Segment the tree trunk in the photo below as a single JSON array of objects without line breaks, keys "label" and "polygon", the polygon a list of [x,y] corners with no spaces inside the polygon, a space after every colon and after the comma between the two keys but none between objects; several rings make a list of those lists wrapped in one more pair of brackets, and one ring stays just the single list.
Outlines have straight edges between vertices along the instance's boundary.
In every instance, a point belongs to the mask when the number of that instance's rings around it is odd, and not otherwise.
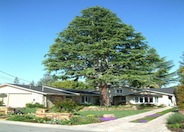
[{"label": "tree trunk", "polygon": [[101,82],[100,89],[101,93],[101,97],[100,104],[103,106],[110,106],[110,102],[108,94],[108,88],[106,84],[102,83]]}]

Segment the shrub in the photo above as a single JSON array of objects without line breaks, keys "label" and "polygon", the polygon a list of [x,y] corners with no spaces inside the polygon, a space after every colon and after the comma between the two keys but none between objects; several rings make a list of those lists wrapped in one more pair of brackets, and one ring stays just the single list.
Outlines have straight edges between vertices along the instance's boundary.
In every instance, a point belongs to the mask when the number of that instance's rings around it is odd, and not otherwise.
[{"label": "shrub", "polygon": [[136,106],[139,110],[144,109],[156,107],[155,106],[154,104],[139,104],[141,105],[136,105]]},{"label": "shrub", "polygon": [[[71,119],[69,122],[66,122],[70,124],[68,125],[74,125],[87,124],[100,122],[99,118],[95,116],[76,116],[72,118]],[[65,121],[64,123],[66,123]]]},{"label": "shrub", "polygon": [[54,103],[54,107],[53,110],[54,108],[56,112],[73,112],[78,111],[80,107],[76,104],[76,102],[70,99],[64,99],[61,101],[57,101]]},{"label": "shrub", "polygon": [[180,85],[182,86],[177,87],[176,91],[177,103],[178,107],[180,110],[184,110],[184,85]]},{"label": "shrub", "polygon": [[44,105],[43,105],[39,103],[27,103],[26,106],[28,108],[44,108]]},{"label": "shrub", "polygon": [[170,116],[169,117],[167,120],[167,123],[170,124],[175,124],[184,122],[184,115],[178,114],[180,113],[177,113],[173,114]]},{"label": "shrub", "polygon": [[37,109],[38,108],[33,108],[27,107],[25,108],[19,108],[19,110],[25,114],[31,113],[35,113]]},{"label": "shrub", "polygon": [[0,106],[4,105],[3,104],[3,101],[0,101]]},{"label": "shrub", "polygon": [[10,116],[7,120],[17,121],[30,122],[40,123],[44,123],[51,120],[52,119],[46,118],[39,118],[34,116],[36,115],[31,114],[27,114],[25,115],[14,115]]}]

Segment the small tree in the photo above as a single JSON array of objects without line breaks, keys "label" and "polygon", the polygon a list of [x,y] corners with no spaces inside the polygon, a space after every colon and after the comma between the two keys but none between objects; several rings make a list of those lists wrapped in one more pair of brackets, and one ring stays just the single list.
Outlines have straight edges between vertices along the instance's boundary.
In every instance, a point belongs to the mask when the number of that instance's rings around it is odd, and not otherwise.
[{"label": "small tree", "polygon": [[14,82],[14,84],[19,84],[19,80],[18,77],[15,77]]},{"label": "small tree", "polygon": [[77,110],[78,106],[75,101],[74,101],[70,99],[62,99],[64,100],[60,101],[59,100],[54,103],[54,107],[55,107],[57,112],[74,112],[78,110],[78,108]]},{"label": "small tree", "polygon": [[176,91],[177,101],[178,108],[181,110],[184,110],[184,85],[180,85],[182,86],[178,86]]},{"label": "small tree", "polygon": [[178,62],[180,63],[180,67],[178,71],[179,81],[181,84],[184,84],[184,51],[181,57],[182,61]]},{"label": "small tree", "polygon": [[3,105],[3,101],[1,99],[0,104],[1,107]]},{"label": "small tree", "polygon": [[48,86],[52,83],[56,81],[55,80],[53,76],[49,73],[48,72],[43,75],[43,78],[40,79],[37,84],[39,86],[44,86],[42,85]]}]

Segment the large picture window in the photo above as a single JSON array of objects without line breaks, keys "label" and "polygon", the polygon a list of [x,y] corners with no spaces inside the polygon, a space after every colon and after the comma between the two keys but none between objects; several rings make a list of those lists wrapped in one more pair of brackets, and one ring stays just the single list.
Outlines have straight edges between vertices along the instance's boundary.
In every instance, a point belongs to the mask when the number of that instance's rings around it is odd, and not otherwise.
[{"label": "large picture window", "polygon": [[[135,103],[158,103],[158,97],[154,97],[144,96],[137,96],[133,99],[135,99]],[[155,101],[154,102],[154,100],[155,100]]]}]

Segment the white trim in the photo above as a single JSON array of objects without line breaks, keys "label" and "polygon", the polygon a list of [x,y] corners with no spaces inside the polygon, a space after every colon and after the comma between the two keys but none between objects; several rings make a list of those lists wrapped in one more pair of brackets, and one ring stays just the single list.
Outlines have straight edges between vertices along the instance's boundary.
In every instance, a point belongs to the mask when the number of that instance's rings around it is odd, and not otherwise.
[{"label": "white trim", "polygon": [[38,94],[43,94],[43,95],[47,93],[37,91],[35,90],[30,89],[19,86],[8,84],[2,84],[1,86],[0,84],[0,88],[4,86],[8,86],[12,87],[23,90],[31,92],[40,93]]},{"label": "white trim", "polygon": [[149,90],[143,90],[143,92],[147,91],[146,92],[156,93],[160,94],[173,96],[175,94],[173,94],[162,92]]}]

